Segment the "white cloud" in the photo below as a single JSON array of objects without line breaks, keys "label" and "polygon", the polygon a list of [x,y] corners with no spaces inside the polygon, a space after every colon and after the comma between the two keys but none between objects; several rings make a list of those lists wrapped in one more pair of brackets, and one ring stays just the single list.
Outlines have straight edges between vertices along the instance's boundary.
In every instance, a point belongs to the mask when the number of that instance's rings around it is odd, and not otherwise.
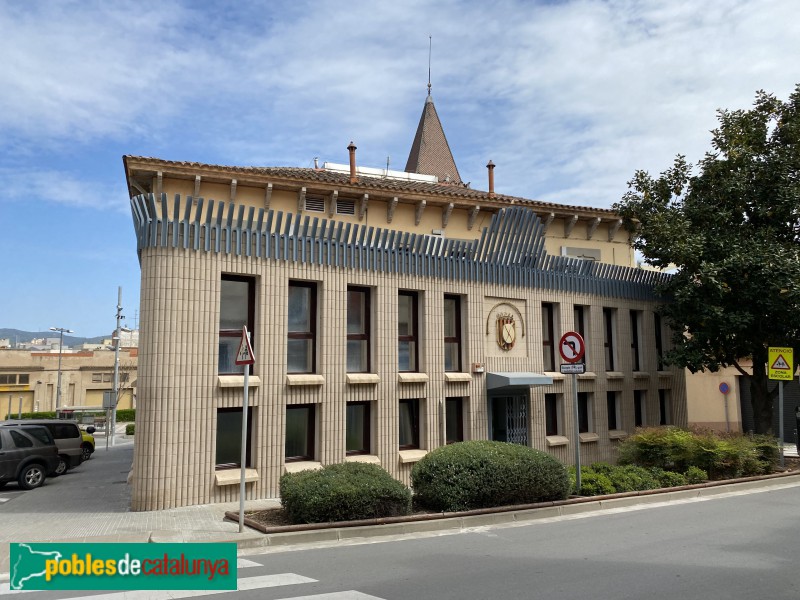
[{"label": "white cloud", "polygon": [[90,178],[78,179],[68,172],[49,170],[12,170],[0,167],[0,178],[4,185],[4,192],[0,200],[6,203],[23,203],[43,202],[122,213],[130,213],[130,206],[124,182],[110,184]]}]

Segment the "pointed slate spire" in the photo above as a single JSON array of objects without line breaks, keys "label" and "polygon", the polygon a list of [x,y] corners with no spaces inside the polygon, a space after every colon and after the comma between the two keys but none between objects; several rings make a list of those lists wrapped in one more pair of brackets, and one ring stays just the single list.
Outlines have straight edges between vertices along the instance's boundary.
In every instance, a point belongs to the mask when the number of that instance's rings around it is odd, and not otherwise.
[{"label": "pointed slate spire", "polygon": [[429,85],[428,94],[405,169],[406,172],[438,176],[440,182],[448,182],[460,185],[462,182],[430,93],[430,83]]}]

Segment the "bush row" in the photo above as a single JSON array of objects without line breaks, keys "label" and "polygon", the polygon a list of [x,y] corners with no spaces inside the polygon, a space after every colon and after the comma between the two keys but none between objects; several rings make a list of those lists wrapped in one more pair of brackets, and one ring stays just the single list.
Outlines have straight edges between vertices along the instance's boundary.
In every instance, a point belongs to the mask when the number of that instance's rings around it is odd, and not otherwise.
[{"label": "bush row", "polygon": [[569,467],[572,493],[583,496],[591,496],[647,490],[669,487],[675,487],[690,484],[700,483],[708,479],[706,472],[696,467],[689,467],[684,474],[657,468],[647,468],[631,465],[616,466],[601,462],[597,462],[581,469],[581,489],[576,491],[576,470],[574,466]]},{"label": "bush row", "polygon": [[[37,412],[30,412],[22,413],[22,419],[56,419],[56,412],[52,411],[39,411]],[[117,422],[131,422],[135,421],[135,409],[119,409],[117,412]],[[12,411],[10,414],[6,414],[4,418],[7,419],[18,419],[18,413]],[[98,417],[104,417],[106,413],[102,412],[94,412],[82,413],[80,414],[92,415]]]},{"label": "bush row", "polygon": [[636,465],[647,468],[657,468],[672,472],[683,473],[691,467],[696,467],[706,472],[711,479],[722,479],[770,473],[777,464],[779,457],[779,449],[776,440],[768,436],[758,435],[723,434],[711,431],[687,430],[675,427],[646,428],[624,440],[620,448],[619,461],[621,465]]}]

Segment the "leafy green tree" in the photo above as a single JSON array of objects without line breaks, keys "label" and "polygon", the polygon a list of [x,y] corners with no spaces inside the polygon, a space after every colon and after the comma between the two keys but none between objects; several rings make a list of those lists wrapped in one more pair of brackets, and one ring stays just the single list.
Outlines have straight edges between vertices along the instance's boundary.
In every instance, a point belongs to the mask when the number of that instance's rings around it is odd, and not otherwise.
[{"label": "leafy green tree", "polygon": [[[695,169],[679,154],[672,167],[653,179],[647,172],[637,171],[621,201],[615,205],[629,230],[635,234],[634,247],[642,253],[647,264],[664,269],[677,269],[673,277],[658,288],[665,301],[662,313],[673,329],[673,348],[665,357],[668,362],[696,372],[734,366],[750,385],[756,433],[767,433],[772,431],[773,400],[778,386],[771,386],[767,376],[768,346],[787,346],[797,348],[800,344],[800,84],[786,102],[759,90],[752,110],[718,110],[719,125],[712,133],[712,151],[707,153]],[[740,365],[741,359],[752,358],[752,374]]]}]

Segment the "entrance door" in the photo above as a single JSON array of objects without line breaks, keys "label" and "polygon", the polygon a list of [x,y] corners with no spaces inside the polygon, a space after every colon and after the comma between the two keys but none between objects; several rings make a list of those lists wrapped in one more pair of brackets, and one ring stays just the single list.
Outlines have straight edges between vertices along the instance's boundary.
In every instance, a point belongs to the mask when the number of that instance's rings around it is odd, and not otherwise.
[{"label": "entrance door", "polygon": [[528,397],[524,395],[500,396],[491,398],[491,440],[528,445]]}]

